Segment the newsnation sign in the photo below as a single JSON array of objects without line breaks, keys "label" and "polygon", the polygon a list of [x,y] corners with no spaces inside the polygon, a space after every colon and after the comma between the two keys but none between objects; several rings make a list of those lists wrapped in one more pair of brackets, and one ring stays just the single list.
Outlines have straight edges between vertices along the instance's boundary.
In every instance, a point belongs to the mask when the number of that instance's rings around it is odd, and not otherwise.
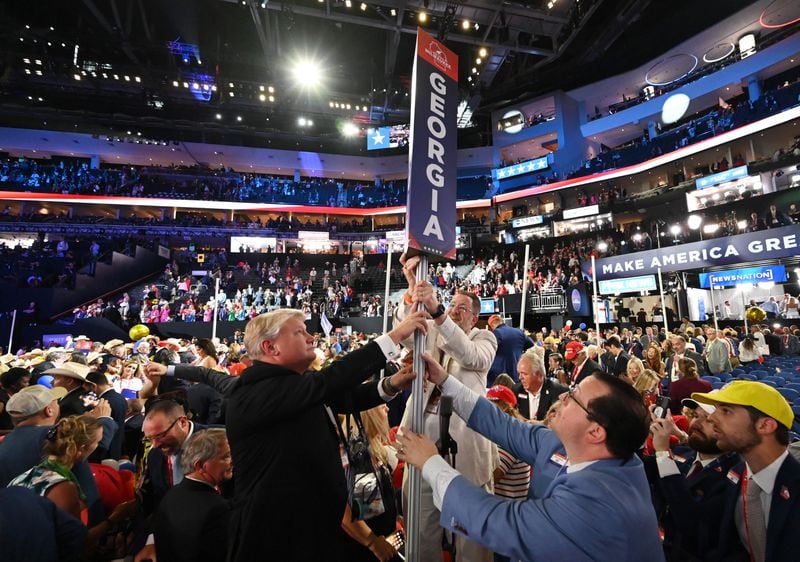
[{"label": "newsnation sign", "polygon": [[[601,280],[657,273],[660,267],[662,272],[682,271],[749,262],[777,259],[800,254],[799,230],[797,224],[784,227],[720,238],[596,260],[597,279]],[[581,265],[586,275],[591,275],[591,262],[586,261]]]}]

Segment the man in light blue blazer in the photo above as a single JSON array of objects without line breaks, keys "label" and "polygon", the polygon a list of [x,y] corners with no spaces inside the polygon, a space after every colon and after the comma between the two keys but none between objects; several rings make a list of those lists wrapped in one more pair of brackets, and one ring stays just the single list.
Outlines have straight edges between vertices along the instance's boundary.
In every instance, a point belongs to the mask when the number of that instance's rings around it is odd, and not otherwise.
[{"label": "man in light blue blazer", "polygon": [[[404,429],[398,437],[400,458],[422,470],[422,477],[432,486],[434,503],[441,511],[441,525],[514,560],[531,561],[567,560],[571,562],[587,560],[612,560],[616,562],[663,561],[664,557],[643,465],[634,454],[647,437],[649,415],[638,393],[624,381],[602,372],[587,377],[571,391],[562,395],[563,404],[551,423],[552,432],[563,442],[566,453],[564,468],[542,497],[523,500],[505,500],[492,495],[470,483],[438,455],[434,443],[420,435]],[[447,374],[431,357],[424,353],[428,380],[440,387],[444,395],[452,396],[456,413],[468,422],[469,427],[487,437],[519,459],[532,464],[534,473],[541,461],[537,449],[551,429],[515,420]]]}]

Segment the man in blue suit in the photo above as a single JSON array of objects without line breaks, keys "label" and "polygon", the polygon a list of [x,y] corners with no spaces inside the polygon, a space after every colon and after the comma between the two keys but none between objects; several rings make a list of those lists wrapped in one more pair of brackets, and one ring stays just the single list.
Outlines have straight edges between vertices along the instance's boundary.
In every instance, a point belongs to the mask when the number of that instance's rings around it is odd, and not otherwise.
[{"label": "man in blue suit", "polygon": [[493,387],[495,378],[502,373],[506,373],[518,382],[517,364],[522,354],[534,345],[533,341],[520,329],[507,326],[500,315],[492,315],[488,320],[487,324],[497,340],[497,349],[493,363],[487,375],[487,388]]},{"label": "man in blue suit", "polygon": [[[422,475],[433,489],[434,503],[440,508],[442,525],[515,560],[570,560],[660,561],[664,559],[658,528],[642,463],[634,454],[647,436],[649,416],[639,394],[624,381],[601,372],[589,376],[568,393],[562,395],[562,405],[550,424],[552,430],[564,445],[567,456],[564,468],[541,498],[521,500],[503,500],[471,484],[437,454],[436,445],[421,435],[405,430],[398,437],[400,458],[422,470]],[[440,387],[444,395],[452,396],[456,413],[468,422],[469,427],[489,438],[518,458],[532,464],[534,473],[538,470],[537,446],[551,429],[518,421],[505,414],[445,372],[430,356],[424,355],[428,379]]]},{"label": "man in blue suit", "polygon": [[715,405],[717,410],[708,418],[713,426],[719,449],[738,452],[745,460],[728,471],[727,477],[730,483],[720,531],[720,548],[708,555],[708,560],[786,562],[797,560],[800,549],[800,464],[788,451],[789,431],[795,417],[789,404],[777,390],[761,382],[749,381],[733,381],[715,393],[693,393],[691,398],[698,402]]}]

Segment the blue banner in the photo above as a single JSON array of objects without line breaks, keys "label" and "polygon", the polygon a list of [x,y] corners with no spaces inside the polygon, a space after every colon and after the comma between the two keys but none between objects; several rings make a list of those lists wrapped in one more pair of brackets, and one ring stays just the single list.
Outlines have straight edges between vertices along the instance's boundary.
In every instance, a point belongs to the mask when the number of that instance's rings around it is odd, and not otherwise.
[{"label": "blue banner", "polygon": [[519,163],[514,165],[492,169],[493,179],[505,179],[545,169],[549,166],[547,156]]},{"label": "blue banner", "polygon": [[778,283],[787,281],[786,271],[784,265],[777,265],[773,266],[765,266],[704,273],[700,273],[700,288],[710,288],[712,283],[715,288],[735,286],[747,284],[748,285],[763,282],[774,282]]},{"label": "blue banner", "polygon": [[458,57],[420,27],[418,33],[412,83],[411,134],[406,224],[408,237],[408,250],[451,259],[456,256],[457,129],[456,125],[458,98]]},{"label": "blue banner", "polygon": [[748,176],[748,169],[747,165],[744,165],[711,175],[702,177],[696,180],[696,188],[701,189],[742,178]]},{"label": "blue banner", "polygon": [[599,281],[598,286],[599,294],[603,295],[647,291],[653,291],[657,289],[656,279],[654,275],[641,276],[626,278],[622,278]]},{"label": "blue banner", "polygon": [[[788,226],[674,246],[599,259],[596,263],[598,280],[615,279],[621,276],[631,276],[657,273],[659,268],[664,272],[696,270],[727,265],[777,259],[800,254],[800,228],[797,224]],[[591,262],[585,261],[582,265],[582,270],[586,275],[591,276]]]}]

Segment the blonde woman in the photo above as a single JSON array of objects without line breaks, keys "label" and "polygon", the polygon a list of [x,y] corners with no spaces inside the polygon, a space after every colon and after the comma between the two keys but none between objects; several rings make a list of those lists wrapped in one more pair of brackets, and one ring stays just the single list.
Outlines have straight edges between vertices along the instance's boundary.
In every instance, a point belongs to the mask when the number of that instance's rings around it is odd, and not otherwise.
[{"label": "blonde woman", "polygon": [[121,394],[126,398],[137,398],[139,393],[142,389],[144,384],[144,378],[142,364],[138,361],[134,359],[124,363],[119,379],[115,383],[115,390]]},{"label": "blonde woman", "polygon": [[[86,504],[86,497],[72,470],[75,463],[86,460],[96,449],[103,436],[103,430],[101,422],[93,416],[84,414],[80,416],[70,416],[61,420],[47,432],[43,448],[44,458],[42,462],[13,479],[8,485],[27,488],[51,501],[59,508],[85,523],[87,519]],[[118,505],[106,520],[89,529],[86,549],[90,550],[96,541],[111,530],[112,526],[136,512],[136,500]]]},{"label": "blonde woman", "polygon": [[626,373],[624,376],[629,384],[635,385],[637,378],[643,373],[645,369],[642,361],[636,357],[630,357],[627,366]]}]

